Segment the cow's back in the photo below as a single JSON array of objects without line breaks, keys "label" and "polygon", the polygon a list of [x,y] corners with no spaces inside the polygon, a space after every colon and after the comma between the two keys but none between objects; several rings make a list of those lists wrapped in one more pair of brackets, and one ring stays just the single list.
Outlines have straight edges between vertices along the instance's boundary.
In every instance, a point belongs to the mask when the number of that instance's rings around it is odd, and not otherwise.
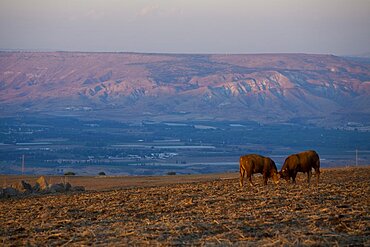
[{"label": "cow's back", "polygon": [[314,150],[311,150],[307,151],[297,154],[299,157],[301,165],[305,167],[300,167],[304,170],[307,170],[313,168],[316,170],[316,169],[320,168],[319,156],[318,155]]},{"label": "cow's back", "polygon": [[254,154],[248,154],[250,155],[245,155],[240,157],[240,167],[244,169],[253,173],[258,173],[262,172],[264,166],[267,161],[267,158],[260,155]]},{"label": "cow's back", "polygon": [[314,168],[315,170],[319,168],[320,166],[319,158],[318,154],[314,151],[312,150],[308,150],[310,151],[306,151],[288,156],[285,161],[283,165],[282,170],[288,169],[289,170],[296,170],[302,172],[306,172]]}]

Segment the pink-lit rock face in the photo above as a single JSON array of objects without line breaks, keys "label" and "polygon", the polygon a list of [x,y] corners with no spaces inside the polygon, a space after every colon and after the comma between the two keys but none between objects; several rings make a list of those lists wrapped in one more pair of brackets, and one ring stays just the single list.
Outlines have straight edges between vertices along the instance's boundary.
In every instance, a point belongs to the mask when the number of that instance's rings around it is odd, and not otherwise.
[{"label": "pink-lit rock face", "polygon": [[293,118],[306,117],[325,122],[329,118],[335,121],[343,120],[343,116],[350,114],[368,117],[370,113],[370,67],[368,63],[327,55],[285,54],[239,55],[186,55],[164,54],[107,53],[48,52],[0,52],[0,95],[1,111],[11,108],[15,112],[24,111],[69,111],[73,109],[84,109],[113,111],[122,115],[138,116],[143,114],[156,115],[186,115],[192,119],[201,118],[239,120],[276,121],[286,121]]}]

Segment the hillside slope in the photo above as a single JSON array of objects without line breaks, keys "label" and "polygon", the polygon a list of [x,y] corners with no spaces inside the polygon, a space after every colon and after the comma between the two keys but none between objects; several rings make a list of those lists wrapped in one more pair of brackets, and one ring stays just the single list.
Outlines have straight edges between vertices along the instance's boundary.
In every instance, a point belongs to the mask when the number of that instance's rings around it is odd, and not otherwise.
[{"label": "hillside slope", "polygon": [[370,167],[357,167],[356,168],[330,169],[323,171],[319,185],[313,184],[308,188],[305,175],[299,172],[296,185],[288,184],[283,181],[276,187],[270,181],[264,186],[261,176],[254,176],[253,181],[257,184],[253,188],[248,185],[240,190],[237,176],[233,179],[214,179],[182,184],[176,183],[158,186],[158,181],[149,187],[137,186],[106,191],[92,191],[81,193],[66,193],[30,196],[0,200],[0,209],[2,213],[0,220],[0,240],[3,246],[44,245],[59,246],[63,245],[74,246],[90,245],[129,246],[143,245],[158,246],[201,246],[205,245],[220,246],[334,246],[370,246],[369,225],[369,210]]},{"label": "hillside slope", "polygon": [[164,54],[106,53],[49,52],[0,52],[0,101],[2,114],[26,111],[81,115],[92,114],[101,117],[148,119],[154,118],[160,119],[192,120],[197,119],[236,120],[251,120],[263,122],[301,122],[322,125],[343,125],[350,121],[366,124],[370,118],[370,67],[369,63],[328,55],[286,54],[242,55],[188,55]]}]

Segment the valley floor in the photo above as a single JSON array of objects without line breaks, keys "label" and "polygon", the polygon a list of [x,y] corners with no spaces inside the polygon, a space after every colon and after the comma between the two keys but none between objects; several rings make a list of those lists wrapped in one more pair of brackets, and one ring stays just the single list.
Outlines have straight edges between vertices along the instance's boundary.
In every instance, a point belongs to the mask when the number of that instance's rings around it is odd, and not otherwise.
[{"label": "valley floor", "polygon": [[[72,185],[84,185],[90,190],[86,192],[48,195],[38,195],[0,200],[0,242],[2,246],[21,245],[50,245],[54,246],[111,245],[247,245],[255,246],[268,245],[316,245],[325,246],[340,245],[370,245],[370,166],[323,170],[319,186],[313,184],[308,188],[305,175],[300,174],[296,185],[288,184],[283,180],[278,186],[273,186],[270,180],[268,186],[263,186],[261,176],[254,176],[255,187],[246,186],[240,190],[237,173],[227,174],[193,176],[194,180],[186,180],[186,176],[135,177],[150,183],[145,183],[121,184],[116,180],[125,178],[90,178],[90,184],[82,177],[73,178]],[[109,181],[116,181],[113,186],[109,186]],[[7,177],[9,183],[12,177]]]}]

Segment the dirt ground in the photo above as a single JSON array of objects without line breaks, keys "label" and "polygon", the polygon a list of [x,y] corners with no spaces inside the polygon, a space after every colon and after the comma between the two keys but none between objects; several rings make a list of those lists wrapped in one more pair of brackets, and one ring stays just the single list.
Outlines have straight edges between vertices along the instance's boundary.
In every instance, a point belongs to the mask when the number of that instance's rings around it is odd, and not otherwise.
[{"label": "dirt ground", "polygon": [[[370,246],[370,166],[351,168],[327,169],[322,173],[320,184],[307,187],[306,176],[299,174],[296,185],[288,184],[284,181],[275,187],[270,180],[267,186],[263,186],[261,176],[255,176],[256,187],[252,188],[248,185],[240,189],[237,174],[210,175],[197,177],[187,180],[179,176],[152,177],[155,181],[150,181],[150,177],[143,177],[131,184],[122,184],[118,182],[119,178],[105,178],[104,183],[116,181],[112,184],[104,185],[94,182],[104,178],[91,179],[86,182],[86,178],[69,182],[85,186],[91,191],[48,195],[37,195],[0,200],[0,244],[4,246],[33,245],[70,246],[93,245],[163,245],[199,245],[300,246],[345,246],[349,245],[362,246]],[[7,183],[12,179],[7,176]]]},{"label": "dirt ground", "polygon": [[[223,174],[212,174],[190,175],[180,175],[158,176],[44,176],[49,184],[68,182],[75,186],[84,186],[88,190],[92,190],[101,191],[124,188],[131,187],[145,187],[174,184],[199,182],[212,181],[216,179],[229,179],[238,177],[240,173],[225,173]],[[8,175],[0,175],[0,186],[4,187],[17,184],[22,180],[24,180],[33,185],[40,176],[26,176],[16,175],[12,176]]]}]

